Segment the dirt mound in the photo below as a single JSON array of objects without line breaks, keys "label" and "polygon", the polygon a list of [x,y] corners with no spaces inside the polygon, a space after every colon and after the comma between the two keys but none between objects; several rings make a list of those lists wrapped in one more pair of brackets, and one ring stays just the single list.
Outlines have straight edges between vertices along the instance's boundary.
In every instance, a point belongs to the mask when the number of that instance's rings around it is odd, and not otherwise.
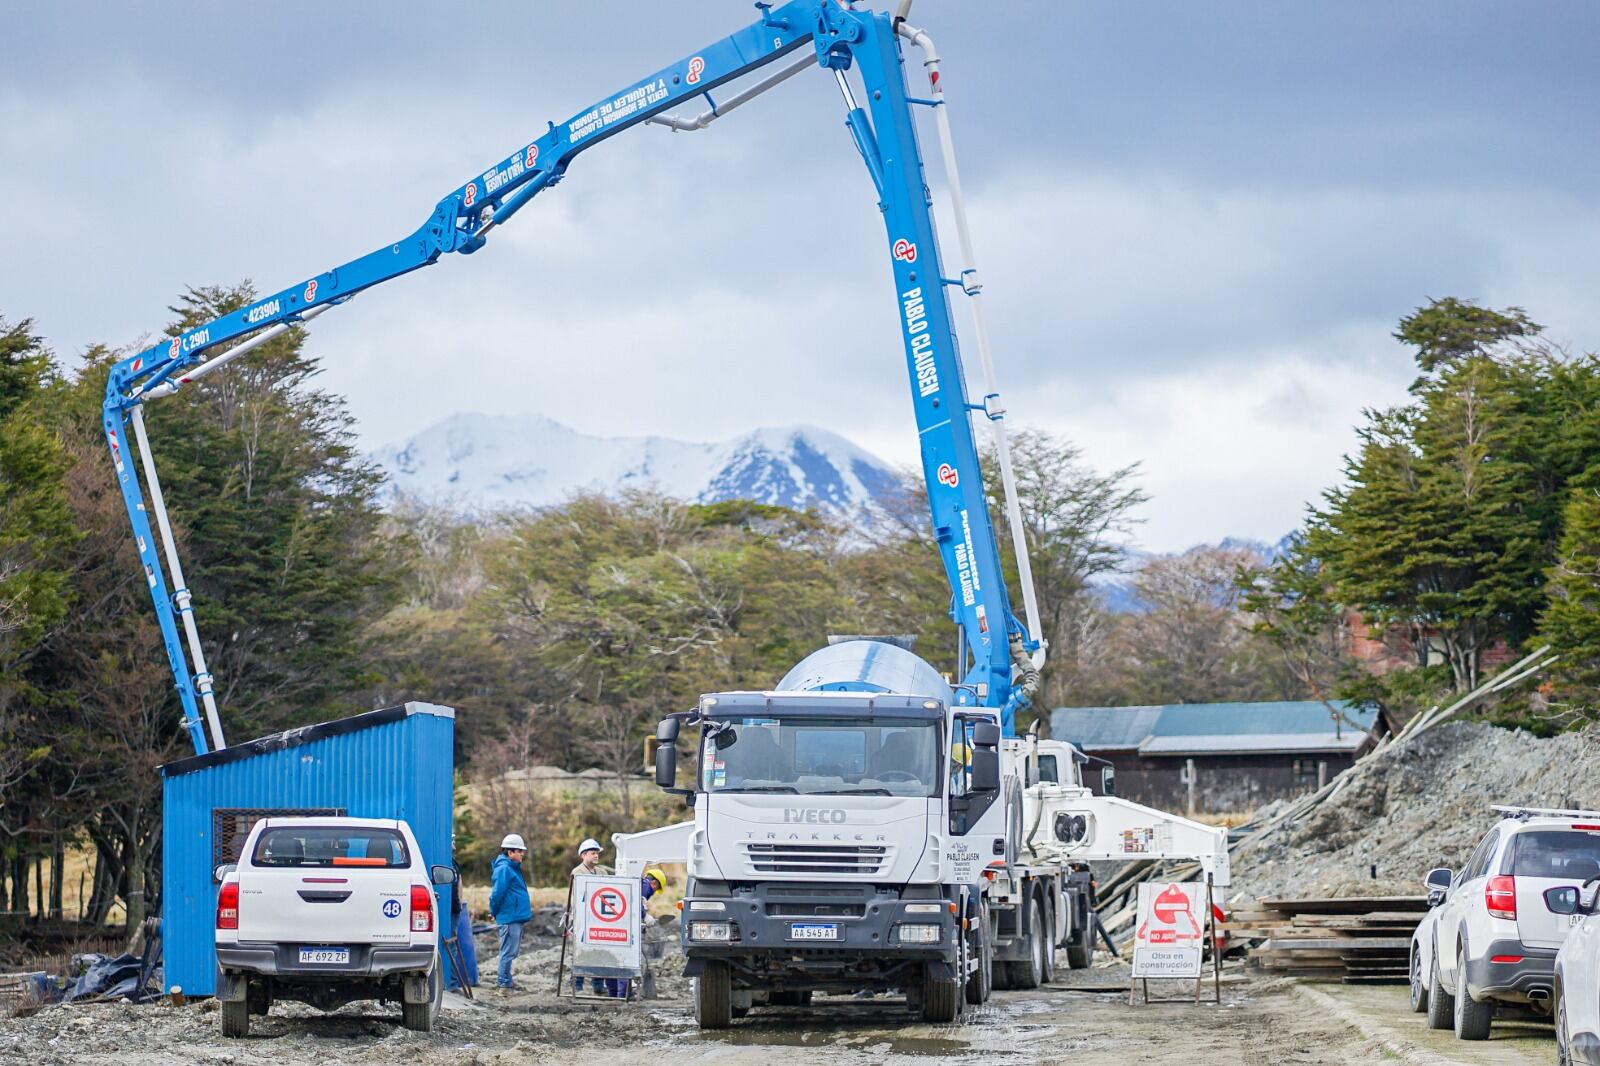
[{"label": "dirt mound", "polygon": [[1593,809],[1600,800],[1600,736],[1594,730],[1547,739],[1475,723],[1456,723],[1432,729],[1361,761],[1341,778],[1337,792],[1310,813],[1237,847],[1230,896],[1235,901],[1271,896],[1416,894],[1422,892],[1421,879],[1432,866],[1460,867],[1495,817],[1492,804]]}]

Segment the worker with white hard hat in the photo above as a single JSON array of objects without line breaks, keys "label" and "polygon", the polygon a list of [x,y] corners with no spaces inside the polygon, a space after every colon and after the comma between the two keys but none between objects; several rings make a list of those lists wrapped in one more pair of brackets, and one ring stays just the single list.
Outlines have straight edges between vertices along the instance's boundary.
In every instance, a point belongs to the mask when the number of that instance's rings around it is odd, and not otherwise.
[{"label": "worker with white hard hat", "polygon": [[520,866],[527,850],[521,835],[510,833],[502,839],[499,855],[494,859],[490,911],[496,923],[500,951],[496,986],[502,995],[517,990],[512,979],[512,962],[519,953],[524,926],[531,918],[531,900]]},{"label": "worker with white hard hat", "polygon": [[[602,847],[598,840],[586,837],[578,846],[577,850],[580,861],[571,872],[572,879],[583,875],[611,875],[613,870],[599,863]],[[625,991],[626,981],[603,978],[591,978],[597,992],[618,995],[618,985]],[[574,976],[574,992],[581,992],[584,978]],[[568,921],[568,934],[574,926],[570,914]]]}]

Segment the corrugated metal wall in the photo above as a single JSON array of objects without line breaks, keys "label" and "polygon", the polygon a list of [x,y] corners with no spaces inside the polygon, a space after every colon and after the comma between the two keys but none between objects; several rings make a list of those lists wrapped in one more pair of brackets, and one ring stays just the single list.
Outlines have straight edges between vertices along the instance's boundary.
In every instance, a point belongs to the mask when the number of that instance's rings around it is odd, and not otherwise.
[{"label": "corrugated metal wall", "polygon": [[[166,987],[179,986],[188,995],[209,995],[215,991],[214,919],[217,884],[214,878],[213,812],[218,809],[341,809],[352,817],[405,819],[412,828],[427,864],[449,864],[452,825],[454,711],[433,704],[413,703],[276,735],[163,766],[163,932]],[[448,889],[440,889],[441,913],[448,924]]]}]

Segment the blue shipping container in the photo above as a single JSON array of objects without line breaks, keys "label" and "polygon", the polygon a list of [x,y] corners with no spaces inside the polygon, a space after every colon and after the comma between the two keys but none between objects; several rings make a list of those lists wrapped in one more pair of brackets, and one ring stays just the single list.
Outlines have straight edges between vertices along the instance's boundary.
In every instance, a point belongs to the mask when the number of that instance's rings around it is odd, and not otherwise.
[{"label": "blue shipping container", "polygon": [[[235,862],[251,826],[259,817],[331,814],[405,820],[413,830],[427,864],[448,864],[452,858],[454,710],[426,703],[407,704],[284,732],[163,765],[163,857],[162,902],[165,985],[180,987],[186,995],[212,995],[215,990],[214,920],[217,889],[215,867]],[[441,925],[449,924],[449,888],[439,888]]]}]

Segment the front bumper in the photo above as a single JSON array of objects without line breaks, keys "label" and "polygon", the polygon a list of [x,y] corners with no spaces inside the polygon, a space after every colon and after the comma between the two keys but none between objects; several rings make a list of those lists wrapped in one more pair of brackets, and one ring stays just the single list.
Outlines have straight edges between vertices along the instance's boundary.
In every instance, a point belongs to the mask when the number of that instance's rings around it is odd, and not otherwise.
[{"label": "front bumper", "polygon": [[[1548,994],[1553,989],[1556,949],[1527,947],[1517,940],[1497,940],[1490,943],[1487,949],[1466,960],[1466,985],[1473,998],[1480,1001],[1486,999],[1504,1002],[1530,1002],[1530,992],[1541,990]],[[1518,958],[1516,962],[1490,962],[1496,956]]]},{"label": "front bumper", "polygon": [[[941,898],[906,900],[868,885],[762,884],[736,890],[728,897],[691,896],[685,899],[680,926],[681,941],[692,968],[696,958],[755,959],[789,963],[803,969],[812,963],[824,966],[853,958],[906,959],[951,963],[958,957],[959,924],[948,903]],[[827,940],[796,940],[792,934],[794,924],[836,924],[839,937]],[[726,941],[694,939],[691,935],[697,922],[730,922],[732,938]],[[937,925],[939,933],[936,943],[901,942],[897,933],[903,925]],[[724,905],[721,911],[696,909],[697,901]],[[938,907],[933,913],[907,913],[907,906]]]},{"label": "front bumper", "polygon": [[297,979],[341,979],[353,977],[383,977],[391,975],[428,972],[437,953],[434,947],[393,947],[366,945],[349,945],[350,961],[344,964],[301,964],[297,958],[301,946],[322,946],[273,943],[239,943],[215,946],[218,963],[223,970]]}]

